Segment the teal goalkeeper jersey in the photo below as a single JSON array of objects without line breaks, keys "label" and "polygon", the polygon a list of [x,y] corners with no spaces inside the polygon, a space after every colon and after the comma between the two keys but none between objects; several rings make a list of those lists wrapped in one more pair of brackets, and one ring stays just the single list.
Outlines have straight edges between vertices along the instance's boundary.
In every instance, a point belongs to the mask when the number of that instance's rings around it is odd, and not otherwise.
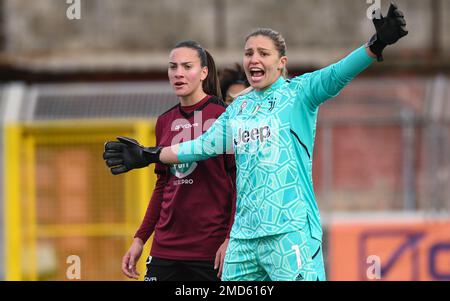
[{"label": "teal goalkeeper jersey", "polygon": [[262,91],[254,90],[237,98],[203,135],[196,139],[180,144],[178,158],[182,163],[203,160],[226,152],[235,154],[237,170],[236,185],[237,191],[236,214],[230,236],[234,238],[249,239],[285,233],[301,229],[306,225],[310,225],[312,237],[322,240],[322,231],[319,212],[314,192],[312,178],[312,163],[318,108],[325,101],[335,96],[357,75],[368,67],[375,60],[366,53],[364,45],[340,61],[323,69],[287,80],[281,77],[268,88]]}]

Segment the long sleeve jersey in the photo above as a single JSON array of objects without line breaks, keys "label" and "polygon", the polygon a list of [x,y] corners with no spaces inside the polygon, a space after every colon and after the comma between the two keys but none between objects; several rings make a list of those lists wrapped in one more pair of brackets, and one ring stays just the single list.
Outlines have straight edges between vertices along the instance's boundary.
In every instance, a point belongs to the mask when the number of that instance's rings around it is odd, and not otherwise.
[{"label": "long sleeve jersey", "polygon": [[312,182],[312,164],[317,118],[319,106],[327,100],[335,96],[356,76],[374,62],[362,46],[338,62],[320,70],[287,80],[281,77],[269,87],[263,90],[254,90],[237,98],[211,127],[206,133],[194,140],[179,145],[178,159],[182,162],[198,161],[226,152],[235,154],[237,173],[237,198],[235,219],[231,234],[232,238],[249,239],[291,232],[309,225],[313,237],[322,240],[320,217]]}]

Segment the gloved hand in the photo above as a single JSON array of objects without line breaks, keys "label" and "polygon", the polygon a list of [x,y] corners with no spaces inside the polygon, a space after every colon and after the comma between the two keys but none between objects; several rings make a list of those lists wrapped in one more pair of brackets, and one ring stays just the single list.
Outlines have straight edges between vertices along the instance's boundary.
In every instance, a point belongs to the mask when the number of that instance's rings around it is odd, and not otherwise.
[{"label": "gloved hand", "polygon": [[144,147],[135,140],[127,137],[117,137],[118,141],[110,141],[105,144],[103,158],[106,164],[110,169],[112,174],[115,175],[127,172],[133,169],[142,168],[147,166],[152,163],[160,163],[159,156],[162,149],[161,147]]},{"label": "gloved hand", "polygon": [[399,10],[396,4],[391,3],[387,16],[385,17],[382,16],[380,9],[375,10],[373,13],[373,22],[376,30],[376,34],[371,38],[367,45],[373,53],[377,55],[378,62],[383,61],[383,57],[382,53],[384,48],[395,43],[400,39],[408,34],[408,31],[406,27],[406,23],[403,12]]}]

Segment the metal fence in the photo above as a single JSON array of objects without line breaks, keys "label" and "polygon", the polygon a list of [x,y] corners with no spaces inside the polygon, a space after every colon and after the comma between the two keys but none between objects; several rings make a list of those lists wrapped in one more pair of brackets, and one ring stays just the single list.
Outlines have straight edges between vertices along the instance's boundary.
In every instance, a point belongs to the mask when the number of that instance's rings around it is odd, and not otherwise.
[{"label": "metal fence", "polygon": [[323,210],[329,213],[336,211],[450,211],[450,192],[448,187],[450,182],[450,158],[449,154],[450,140],[450,92],[448,88],[449,80],[441,75],[433,78],[381,79],[364,79],[351,84],[340,96],[324,105],[319,114],[318,128],[316,141],[314,178],[319,201]]}]

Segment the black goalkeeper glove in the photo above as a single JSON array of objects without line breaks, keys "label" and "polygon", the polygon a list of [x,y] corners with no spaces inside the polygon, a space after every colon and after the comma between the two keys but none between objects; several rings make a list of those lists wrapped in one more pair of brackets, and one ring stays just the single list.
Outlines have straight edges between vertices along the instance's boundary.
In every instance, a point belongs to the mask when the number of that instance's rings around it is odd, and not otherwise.
[{"label": "black goalkeeper glove", "polygon": [[[380,9],[375,10],[373,13],[373,22],[376,30],[376,34],[371,38],[367,45],[373,53],[377,55],[377,59],[379,62],[383,61],[383,57],[382,52],[387,46],[396,43],[400,39],[408,34],[408,31],[406,27],[406,23],[403,12],[399,10],[396,4],[391,3],[387,16],[385,17],[382,16]],[[380,18],[376,18],[379,14]]]},{"label": "black goalkeeper glove", "polygon": [[110,169],[112,174],[115,175],[127,172],[133,169],[142,168],[147,166],[152,163],[159,163],[160,161],[159,157],[162,149],[161,147],[144,147],[135,140],[127,137],[117,137],[118,142],[116,141],[110,141],[105,144],[103,158],[106,164]]}]

